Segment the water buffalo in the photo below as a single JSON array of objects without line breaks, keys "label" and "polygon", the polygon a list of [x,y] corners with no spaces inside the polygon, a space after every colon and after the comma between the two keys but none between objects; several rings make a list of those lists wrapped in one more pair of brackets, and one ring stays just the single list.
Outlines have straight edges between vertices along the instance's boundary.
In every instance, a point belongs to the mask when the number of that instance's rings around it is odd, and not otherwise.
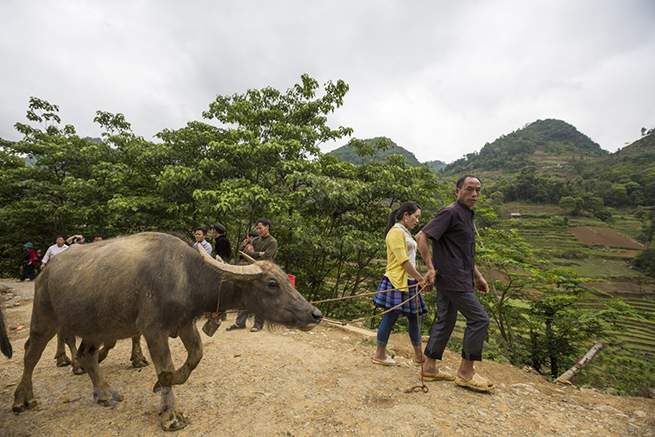
[{"label": "water buffalo", "polygon": [[[66,336],[64,333],[57,333],[57,349],[54,357],[58,367],[64,367],[72,364],[72,370],[74,374],[79,375],[84,374],[85,371],[79,362],[77,355],[77,350],[75,344],[75,335]],[[141,335],[132,337],[132,350],[130,358],[133,367],[137,368],[146,367],[148,363],[142,352],[140,341],[141,341]],[[98,363],[100,363],[107,357],[109,350],[115,347],[116,341],[111,342],[105,342],[103,346],[99,351]],[[65,345],[68,345],[71,353],[71,360],[66,356],[65,349]]]},{"label": "water buffalo", "polygon": [[[83,338],[78,350],[79,361],[92,379],[95,399],[104,406],[123,399],[112,391],[99,370],[98,357],[100,345],[141,334],[145,339],[158,377],[153,390],[162,394],[161,426],[166,430],[176,430],[188,425],[188,420],[176,408],[172,387],[185,382],[202,357],[202,343],[194,322],[197,317],[206,312],[215,312],[219,303],[220,310],[247,309],[273,323],[303,329],[311,329],[321,320],[322,314],[298,293],[280,269],[273,262],[263,261],[243,266],[229,265],[211,258],[204,250],[196,251],[175,236],[158,233],[143,233],[82,246],[73,247],[51,260],[46,270],[37,278],[29,338],[25,345],[24,372],[15,392],[13,410],[17,413],[36,406],[32,383],[33,370],[49,340],[59,331]],[[175,370],[170,354],[168,337],[180,337],[188,353],[185,363]]]},{"label": "water buffalo", "polygon": [[7,358],[11,358],[13,353],[11,344],[9,341],[7,334],[3,316],[1,308],[0,309],[0,350]]}]

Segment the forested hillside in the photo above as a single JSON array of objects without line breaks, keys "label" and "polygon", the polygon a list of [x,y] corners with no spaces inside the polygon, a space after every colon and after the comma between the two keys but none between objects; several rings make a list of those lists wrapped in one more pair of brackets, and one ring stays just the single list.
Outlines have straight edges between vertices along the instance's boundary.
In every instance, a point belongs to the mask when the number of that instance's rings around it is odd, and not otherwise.
[{"label": "forested hillside", "polygon": [[514,132],[502,136],[491,143],[486,143],[479,153],[471,153],[447,166],[446,172],[471,172],[475,170],[491,171],[503,169],[508,170],[517,170],[522,168],[530,162],[531,155],[540,152],[546,154],[582,158],[592,156],[600,156],[607,153],[588,137],[580,132],[573,126],[563,121],[552,119],[546,119],[533,122]]},{"label": "forested hillside", "polygon": [[351,142],[328,153],[342,162],[346,162],[357,165],[368,163],[372,161],[384,161],[388,155],[400,155],[405,157],[405,162],[412,166],[417,166],[421,165],[413,153],[399,146],[390,139],[382,137],[363,140],[358,144]]},{"label": "forested hillside", "polygon": [[423,163],[426,165],[434,172],[438,172],[441,171],[446,168],[447,164],[444,162],[440,160],[432,160],[434,161],[430,161]]}]

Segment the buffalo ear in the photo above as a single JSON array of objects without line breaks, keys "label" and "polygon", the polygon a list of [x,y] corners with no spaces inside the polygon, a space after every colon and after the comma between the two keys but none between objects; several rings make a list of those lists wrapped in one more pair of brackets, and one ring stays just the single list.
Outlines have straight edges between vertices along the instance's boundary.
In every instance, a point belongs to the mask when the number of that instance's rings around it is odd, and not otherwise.
[{"label": "buffalo ear", "polygon": [[236,265],[228,264],[224,262],[220,262],[210,256],[203,248],[199,246],[198,251],[206,263],[214,269],[222,273],[238,276],[258,276],[264,273],[260,266],[256,264],[244,265]]}]

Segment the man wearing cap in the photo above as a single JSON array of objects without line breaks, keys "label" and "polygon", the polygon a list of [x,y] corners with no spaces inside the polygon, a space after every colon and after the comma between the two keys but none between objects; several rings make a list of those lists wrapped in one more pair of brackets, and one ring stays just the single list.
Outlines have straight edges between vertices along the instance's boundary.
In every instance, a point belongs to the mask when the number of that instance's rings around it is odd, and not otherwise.
[{"label": "man wearing cap", "polygon": [[51,258],[68,249],[68,247],[65,243],[64,237],[59,235],[56,239],[56,244],[49,247],[44,256],[42,260],[41,269],[42,271],[46,266],[46,265]]},{"label": "man wearing cap", "polygon": [[215,258],[218,256],[225,262],[228,263],[230,262],[231,252],[231,245],[229,240],[226,235],[227,230],[223,224],[219,223],[214,223],[211,228],[212,230],[212,236],[214,240],[214,250],[211,256]]},{"label": "man wearing cap", "polygon": [[33,246],[31,242],[29,242],[24,245],[25,249],[22,256],[23,272],[20,280],[22,283],[25,279],[34,280],[35,276],[35,268],[37,264],[39,256],[37,252],[33,250]]}]

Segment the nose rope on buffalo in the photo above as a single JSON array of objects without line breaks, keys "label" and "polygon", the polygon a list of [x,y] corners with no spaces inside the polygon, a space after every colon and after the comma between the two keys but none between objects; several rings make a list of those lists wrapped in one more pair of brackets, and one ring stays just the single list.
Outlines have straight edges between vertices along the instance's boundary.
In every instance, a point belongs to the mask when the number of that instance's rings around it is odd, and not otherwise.
[{"label": "nose rope on buffalo", "polygon": [[[379,317],[398,308],[414,299],[418,299],[423,291],[427,292],[431,290],[433,284],[429,283],[425,283],[423,284],[418,284],[416,293],[404,301],[397,305],[380,313],[370,316],[359,318],[351,321],[351,323],[356,322],[361,322]],[[361,293],[356,295],[309,302],[312,304],[345,300],[347,299],[363,297],[380,293],[384,293],[404,289],[409,289],[411,286],[406,286],[366,293]],[[425,384],[422,366],[421,369],[420,375],[421,379],[421,385],[412,386],[404,390],[405,393],[411,393],[421,391],[426,394],[430,389]],[[324,318],[323,320],[333,324],[346,325],[346,322]],[[420,316],[417,303],[417,309],[416,314],[417,320],[417,324],[420,330]],[[420,346],[422,350],[422,336],[419,334]]]}]

